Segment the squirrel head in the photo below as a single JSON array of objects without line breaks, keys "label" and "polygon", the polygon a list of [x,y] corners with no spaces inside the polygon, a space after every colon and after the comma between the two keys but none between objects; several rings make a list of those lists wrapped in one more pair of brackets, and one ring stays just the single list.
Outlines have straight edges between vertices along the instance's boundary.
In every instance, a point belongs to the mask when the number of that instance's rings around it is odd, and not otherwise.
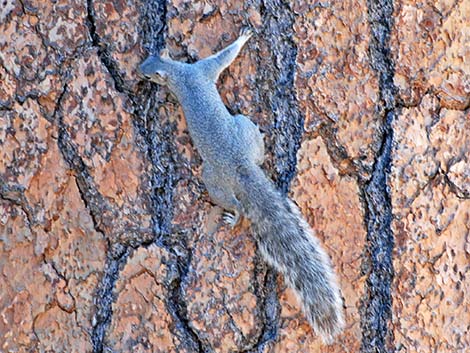
[{"label": "squirrel head", "polygon": [[141,63],[138,70],[140,75],[149,80],[158,84],[167,86],[173,93],[177,95],[183,84],[191,75],[192,71],[192,65],[172,60],[169,55],[167,50],[163,50],[159,55],[150,55],[145,61]]},{"label": "squirrel head", "polygon": [[149,80],[157,83],[161,85],[169,85],[169,67],[170,63],[166,57],[162,56],[158,56],[150,55],[139,67],[139,73],[145,78]]}]

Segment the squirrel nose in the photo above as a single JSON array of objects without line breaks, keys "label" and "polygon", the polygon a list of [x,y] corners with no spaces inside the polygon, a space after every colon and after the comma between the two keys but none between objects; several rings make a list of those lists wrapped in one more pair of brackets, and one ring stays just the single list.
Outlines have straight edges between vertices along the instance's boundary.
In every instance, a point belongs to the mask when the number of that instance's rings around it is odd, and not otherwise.
[{"label": "squirrel nose", "polygon": [[139,65],[138,70],[137,68],[137,73],[140,78],[143,78],[149,80],[151,79],[151,77],[145,73],[145,66],[144,68],[145,61],[143,64]]},{"label": "squirrel nose", "polygon": [[148,74],[154,71],[154,69],[153,71],[156,61],[156,57],[152,55],[150,55],[139,65],[139,69],[140,73],[148,78],[149,76]]}]

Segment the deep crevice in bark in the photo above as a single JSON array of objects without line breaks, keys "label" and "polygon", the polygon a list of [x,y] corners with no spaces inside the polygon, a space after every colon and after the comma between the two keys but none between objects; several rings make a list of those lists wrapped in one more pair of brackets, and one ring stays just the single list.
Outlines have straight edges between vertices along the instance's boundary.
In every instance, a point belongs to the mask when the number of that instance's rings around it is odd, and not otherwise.
[{"label": "deep crevice in bark", "polygon": [[126,85],[122,76],[119,72],[119,66],[113,59],[108,48],[108,44],[102,41],[100,37],[97,32],[95,14],[94,4],[93,0],[87,0],[86,4],[87,12],[87,19],[86,24],[88,28],[89,33],[92,40],[92,45],[98,49],[98,55],[102,63],[107,69],[114,81],[115,87],[116,90],[122,93],[128,93],[130,92]]},{"label": "deep crevice in bark", "polygon": [[[157,96],[158,90],[155,85],[147,82],[141,88],[138,95],[136,94],[133,101],[136,108],[135,114],[136,118],[135,125],[140,135],[144,138],[146,151],[152,165],[151,182],[152,195],[150,195],[156,243],[174,255],[174,260],[168,264],[173,270],[173,278],[166,286],[168,291],[167,302],[167,308],[175,323],[173,334],[181,339],[181,345],[191,352],[203,352],[207,351],[197,334],[190,326],[187,311],[187,307],[183,291],[183,284],[191,262],[191,252],[188,247],[185,234],[174,234],[171,224],[173,214],[173,192],[176,182],[174,178],[177,161],[176,150],[172,141],[175,131],[175,127],[167,121],[162,121],[159,112],[159,108],[164,102],[160,101]],[[164,34],[166,30],[166,0],[145,1],[141,10],[141,34],[144,47],[151,53],[157,53],[164,45]]]},{"label": "deep crevice in bark", "polygon": [[443,177],[444,181],[449,188],[450,192],[452,192],[458,199],[462,200],[466,200],[470,199],[470,191],[464,189],[460,187],[452,181],[448,175],[448,173],[443,173]]},{"label": "deep crevice in bark", "polygon": [[376,114],[380,114],[383,118],[382,142],[376,158],[370,180],[361,183],[362,198],[365,205],[365,220],[367,231],[366,258],[363,266],[367,269],[368,275],[365,286],[365,292],[360,309],[362,333],[361,352],[387,352],[392,350],[393,336],[390,329],[392,317],[392,306],[391,289],[394,272],[392,258],[394,239],[391,227],[392,213],[391,195],[388,185],[388,177],[390,170],[393,136],[392,123],[397,114],[396,89],[393,83],[394,71],[394,65],[391,56],[389,44],[393,21],[393,0],[367,0],[371,36],[369,48],[369,56],[372,67],[379,77],[379,88],[380,102]]},{"label": "deep crevice in bark", "polygon": [[[93,320],[90,334],[93,346],[93,353],[103,353],[104,337],[106,329],[110,323],[112,315],[113,289],[118,276],[120,265],[125,263],[129,252],[127,246],[119,251],[120,255],[116,256],[116,247],[112,245],[109,239],[109,234],[106,234],[105,229],[108,222],[107,218],[111,216],[111,210],[104,197],[100,194],[95,185],[92,177],[73,143],[64,123],[61,110],[61,105],[68,88],[67,83],[65,83],[61,93],[58,98],[54,112],[54,119],[58,126],[58,147],[69,166],[75,173],[75,179],[80,196],[91,216],[95,230],[101,234],[108,243],[108,248],[107,259],[102,278],[94,298],[96,309]],[[61,75],[67,81],[68,79],[68,73]]]},{"label": "deep crevice in bark", "polygon": [[[134,125],[139,134],[144,138],[143,150],[149,157],[152,167],[150,178],[151,195],[148,195],[152,210],[153,236],[153,242],[176,255],[176,260],[173,266],[177,267],[178,279],[172,282],[167,288],[169,292],[168,305],[178,331],[174,335],[181,336],[183,344],[189,342],[190,350],[195,352],[195,347],[202,352],[202,344],[198,340],[196,335],[188,325],[184,307],[180,309],[182,301],[181,290],[181,261],[186,261],[181,255],[180,251],[174,249],[173,245],[186,249],[181,241],[171,239],[172,197],[172,191],[175,185],[172,153],[174,149],[164,137],[173,135],[173,127],[168,124],[161,124],[157,108],[162,104],[155,99],[157,91],[149,84],[139,92],[131,92],[125,83],[116,63],[112,58],[107,45],[98,35],[96,26],[95,13],[92,0],[87,0],[87,9],[88,13],[87,22],[93,45],[98,48],[98,55],[102,63],[107,69],[114,81],[116,90],[127,95],[134,108]],[[103,342],[106,329],[111,319],[112,292],[119,275],[119,265],[125,263],[129,254],[129,248],[121,245],[123,249],[123,255],[117,258],[109,252],[104,276],[97,295],[97,322],[93,330],[93,343],[95,352],[101,352],[103,348]],[[164,0],[145,3],[143,10],[143,34],[146,41],[144,46],[152,52],[163,45],[163,33],[165,29],[166,4]],[[137,246],[150,245],[142,243]],[[168,244],[176,241],[179,244]]]},{"label": "deep crevice in bark", "polygon": [[75,173],[75,177],[80,196],[86,207],[89,210],[95,229],[104,236],[104,225],[106,222],[107,213],[109,213],[110,209],[104,197],[100,194],[95,185],[93,179],[88,170],[83,160],[80,156],[66,128],[60,109],[64,95],[67,91],[67,84],[65,84],[61,93],[57,101],[53,116],[58,126],[58,138],[57,143],[62,155],[69,166]]},{"label": "deep crevice in bark", "polygon": [[157,91],[149,85],[147,90],[143,90],[142,100],[137,113],[139,121],[136,122],[137,129],[146,142],[148,156],[152,165],[151,181],[152,195],[150,195],[156,244],[164,248],[175,256],[173,262],[168,264],[174,268],[175,276],[167,287],[169,294],[167,298],[167,306],[175,322],[176,336],[182,337],[182,345],[187,344],[191,352],[206,352],[195,331],[190,327],[187,312],[187,308],[182,287],[191,259],[191,252],[187,244],[186,235],[174,233],[171,226],[173,203],[172,205],[173,191],[176,182],[174,178],[175,172],[174,167],[176,163],[173,153],[175,149],[168,140],[173,138],[175,132],[173,126],[169,124],[161,124],[157,108],[163,103],[156,100]]},{"label": "deep crevice in bark", "polygon": [[[391,228],[392,216],[391,196],[387,183],[390,165],[392,144],[392,136],[391,132],[385,133],[382,147],[379,152],[370,181],[360,187],[365,205],[365,220],[367,229],[366,262],[365,266],[368,271],[368,277],[366,281],[366,289],[360,312],[361,316],[362,337],[361,352],[387,352],[390,345],[393,340],[389,327],[392,317],[392,307],[391,288],[393,277],[393,271],[392,254],[394,243],[393,233]],[[387,112],[388,125],[394,117],[394,112]]]},{"label": "deep crevice in bark", "polygon": [[28,221],[30,228],[36,224],[36,220],[34,216],[34,210],[29,204],[24,194],[25,189],[24,186],[16,184],[9,184],[5,182],[1,177],[0,180],[0,199],[8,201],[19,207],[25,215]]},{"label": "deep crevice in bark", "polygon": [[288,190],[290,183],[296,174],[297,156],[304,130],[304,118],[299,109],[296,97],[294,80],[296,69],[297,46],[293,39],[293,25],[295,20],[294,15],[288,4],[278,0],[261,1],[260,7],[264,25],[260,34],[269,45],[271,56],[266,58],[259,58],[258,68],[265,68],[259,72],[257,83],[259,101],[263,103],[262,109],[273,117],[272,136],[272,145],[271,149],[274,157],[274,178],[280,188],[285,194]]},{"label": "deep crevice in bark", "polygon": [[[261,292],[257,290],[257,294],[261,296],[262,300],[262,308],[264,316],[262,332],[257,341],[253,346],[239,353],[261,353],[265,352],[268,345],[276,340],[278,334],[278,330],[280,314],[280,307],[278,298],[277,277],[278,275],[276,271],[268,268],[265,273],[264,282],[264,286]],[[267,266],[259,256],[255,266]]]},{"label": "deep crevice in bark", "polygon": [[[92,325],[92,331],[91,335],[93,346],[93,353],[102,353],[105,348],[105,337],[106,331],[111,322],[112,316],[112,304],[114,300],[113,290],[118,279],[121,268],[127,261],[130,253],[129,247],[120,246],[122,253],[120,256],[113,256],[112,252],[108,250],[106,262],[104,269],[104,274],[101,280],[97,291],[94,298],[94,303],[96,307],[96,311],[93,318]],[[108,241],[108,246],[111,247],[111,245]]]},{"label": "deep crevice in bark", "polygon": [[332,123],[322,123],[318,130],[320,136],[327,150],[332,163],[337,170],[339,171],[340,175],[347,175],[351,177],[356,177],[359,175],[367,175],[368,171],[359,161],[354,159],[349,155],[347,150],[338,139],[337,132],[337,127]]},{"label": "deep crevice in bark", "polygon": [[203,353],[210,351],[202,342],[197,333],[190,325],[190,321],[188,318],[187,305],[184,297],[183,284],[189,270],[192,257],[191,253],[188,253],[186,257],[176,256],[177,262],[171,264],[174,268],[176,275],[171,282],[168,288],[169,292],[167,299],[167,304],[169,311],[176,323],[176,328],[175,335],[181,338],[182,344],[191,352]]},{"label": "deep crevice in bark", "polygon": [[144,1],[144,6],[141,12],[141,35],[143,39],[143,47],[151,54],[158,54],[158,50],[164,47],[164,34],[167,30],[167,26],[166,22],[167,12],[166,0],[157,0],[155,1]]}]

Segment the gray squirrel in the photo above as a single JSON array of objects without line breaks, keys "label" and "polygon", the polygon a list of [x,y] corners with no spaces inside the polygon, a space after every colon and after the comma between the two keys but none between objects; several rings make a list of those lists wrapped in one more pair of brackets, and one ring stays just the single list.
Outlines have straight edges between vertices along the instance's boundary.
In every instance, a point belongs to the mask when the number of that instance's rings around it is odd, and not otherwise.
[{"label": "gray squirrel", "polygon": [[202,179],[213,202],[225,210],[224,219],[232,227],[238,223],[241,214],[251,221],[253,231],[261,254],[268,263],[284,276],[286,282],[296,293],[302,304],[303,310],[310,324],[326,343],[333,343],[333,337],[341,332],[344,327],[343,304],[336,278],[330,260],[295,204],[277,190],[271,180],[267,178],[260,166],[264,159],[264,145],[263,136],[256,125],[244,115],[231,115],[225,106],[216,88],[216,81],[220,73],[231,64],[252,34],[252,30],[244,29],[238,39],[223,50],[205,59],[190,64],[173,61],[165,50],[158,56],[149,56],[139,67],[140,74],[149,80],[168,87],[176,96],[182,107],[192,140],[203,161]]}]

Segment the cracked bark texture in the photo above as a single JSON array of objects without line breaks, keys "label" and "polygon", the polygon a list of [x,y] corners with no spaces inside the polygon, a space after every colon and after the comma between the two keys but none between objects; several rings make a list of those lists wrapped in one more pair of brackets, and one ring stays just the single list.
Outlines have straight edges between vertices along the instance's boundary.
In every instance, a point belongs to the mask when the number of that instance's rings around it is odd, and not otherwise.
[{"label": "cracked bark texture", "polygon": [[[470,5],[468,1],[365,0],[340,2],[260,0],[238,1],[60,1],[5,0],[0,8],[0,352],[409,352],[466,352],[470,350],[470,277],[470,75]],[[248,115],[264,130],[267,147],[266,171],[297,203],[332,258],[341,283],[348,327],[333,346],[324,347],[309,327],[291,290],[259,257],[247,221],[231,232],[220,226],[220,209],[212,206],[200,180],[201,162],[191,143],[180,106],[166,89],[139,80],[135,67],[149,53],[167,47],[174,59],[191,62],[214,53],[234,40],[242,26],[253,26],[256,34],[217,83],[229,111]]]}]

